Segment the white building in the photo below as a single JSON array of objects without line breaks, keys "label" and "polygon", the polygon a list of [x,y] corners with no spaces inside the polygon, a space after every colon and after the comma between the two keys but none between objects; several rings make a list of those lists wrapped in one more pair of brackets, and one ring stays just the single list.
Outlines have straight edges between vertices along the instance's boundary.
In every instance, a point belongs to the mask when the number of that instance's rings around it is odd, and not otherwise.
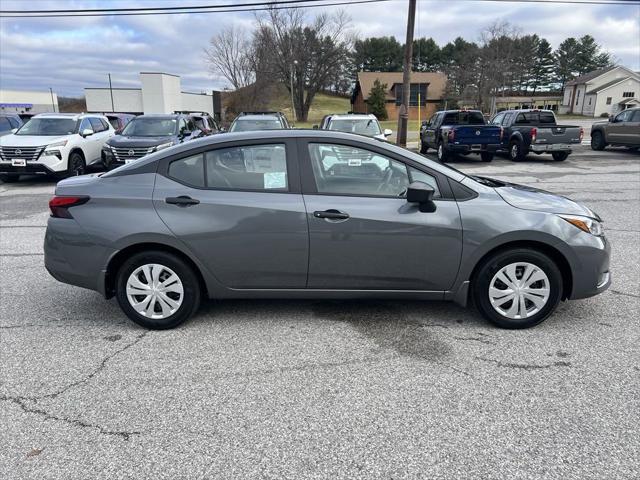
[{"label": "white building", "polygon": [[191,93],[182,91],[180,77],[172,74],[151,72],[140,72],[141,88],[85,88],[86,103],[88,112],[114,112],[140,114],[163,113],[171,113],[179,111],[198,112],[209,112],[212,116],[220,114],[220,93],[216,91],[209,93]]},{"label": "white building", "polygon": [[597,117],[603,114],[614,114],[624,109],[640,105],[640,74],[622,66],[616,66],[590,72],[566,83],[560,113],[569,113]]},{"label": "white building", "polygon": [[50,91],[29,91],[7,90],[0,90],[0,113],[28,113],[59,112],[57,94]]}]

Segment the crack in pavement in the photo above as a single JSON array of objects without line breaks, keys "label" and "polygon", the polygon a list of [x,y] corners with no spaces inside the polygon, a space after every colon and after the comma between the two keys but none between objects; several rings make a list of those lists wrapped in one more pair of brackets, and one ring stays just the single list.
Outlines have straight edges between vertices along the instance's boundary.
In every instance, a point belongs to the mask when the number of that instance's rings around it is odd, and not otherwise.
[{"label": "crack in pavement", "polygon": [[128,441],[132,435],[140,435],[139,431],[115,431],[109,430],[102,426],[97,424],[92,424],[79,419],[74,419],[55,415],[43,409],[27,403],[32,401],[35,405],[39,400],[46,399],[54,399],[71,389],[86,383],[105,369],[109,361],[121,353],[134,346],[151,332],[145,331],[137,336],[135,340],[105,357],[95,369],[85,377],[62,388],[55,392],[34,397],[0,395],[0,401],[8,401],[17,405],[26,413],[31,413],[39,415],[48,420],[60,421],[83,428],[92,428],[97,429],[100,433],[106,435],[119,436]]},{"label": "crack in pavement", "polygon": [[631,297],[636,298],[640,298],[640,295],[631,293],[624,292],[617,290],[611,289],[610,292],[616,295],[628,296]]},{"label": "crack in pavement", "polygon": [[476,356],[475,358],[482,361],[495,364],[500,367],[527,370],[525,371],[545,369],[556,367],[571,367],[571,363],[566,361],[557,361],[550,364],[538,365],[540,364],[521,364],[517,363],[503,362],[499,360],[491,359]]},{"label": "crack in pavement", "polygon": [[68,424],[84,428],[93,428],[98,430],[101,434],[113,436],[120,436],[125,440],[129,440],[131,436],[140,434],[142,432],[136,431],[116,431],[108,430],[101,425],[93,424],[77,419],[72,419],[51,414],[45,410],[28,405],[27,403],[30,399],[23,397],[15,397],[2,395],[0,397],[0,401],[9,401],[17,405],[26,413],[31,413],[40,415],[46,420],[62,421]]},{"label": "crack in pavement", "polygon": [[33,256],[44,256],[44,253],[16,253],[14,254],[0,254],[0,257],[14,257]]},{"label": "crack in pavement", "polygon": [[454,336],[453,339],[464,341],[474,341],[485,344],[491,345],[495,345],[495,342],[493,342],[485,338],[477,337],[466,337]]}]

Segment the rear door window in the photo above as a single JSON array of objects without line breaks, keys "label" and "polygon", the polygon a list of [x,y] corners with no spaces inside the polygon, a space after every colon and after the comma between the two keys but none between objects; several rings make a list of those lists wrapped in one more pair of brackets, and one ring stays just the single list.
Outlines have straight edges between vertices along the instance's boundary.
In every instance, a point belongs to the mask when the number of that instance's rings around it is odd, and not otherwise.
[{"label": "rear door window", "polygon": [[93,130],[96,133],[104,131],[105,129],[104,125],[102,123],[99,118],[92,117],[89,119]]},{"label": "rear door window", "polygon": [[168,172],[168,176],[182,183],[191,186],[201,188],[205,187],[204,162],[204,154],[198,154],[170,162]]},{"label": "rear door window", "polygon": [[284,144],[265,144],[263,145],[249,145],[217,149],[206,152],[206,184],[208,188],[235,190],[268,191],[285,192],[289,190],[286,155],[286,148]]}]

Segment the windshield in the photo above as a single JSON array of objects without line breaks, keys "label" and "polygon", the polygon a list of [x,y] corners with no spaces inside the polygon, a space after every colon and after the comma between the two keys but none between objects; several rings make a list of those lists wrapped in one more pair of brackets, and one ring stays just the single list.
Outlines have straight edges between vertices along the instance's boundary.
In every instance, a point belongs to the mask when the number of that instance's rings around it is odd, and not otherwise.
[{"label": "windshield", "polygon": [[67,118],[32,118],[19,129],[15,135],[55,136],[68,135],[76,133],[78,120]]},{"label": "windshield", "polygon": [[253,131],[258,130],[273,130],[282,129],[282,126],[279,120],[275,119],[261,119],[257,120],[251,119],[236,119],[229,130],[232,132]]},{"label": "windshield", "polygon": [[122,135],[126,136],[143,137],[168,136],[175,135],[177,134],[177,120],[169,118],[137,118],[129,122],[122,131]]},{"label": "windshield", "polygon": [[359,134],[369,136],[373,136],[381,134],[381,131],[378,122],[374,119],[335,119],[330,122],[329,130]]}]

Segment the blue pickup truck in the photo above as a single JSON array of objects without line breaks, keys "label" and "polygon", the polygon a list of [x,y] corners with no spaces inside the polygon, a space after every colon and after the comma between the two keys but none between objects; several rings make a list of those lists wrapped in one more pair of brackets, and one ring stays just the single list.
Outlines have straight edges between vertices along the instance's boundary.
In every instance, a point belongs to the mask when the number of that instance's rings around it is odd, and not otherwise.
[{"label": "blue pickup truck", "polygon": [[482,160],[488,162],[492,160],[496,151],[500,148],[503,129],[499,126],[487,125],[482,112],[474,110],[449,110],[436,112],[429,120],[422,123],[420,131],[420,153],[426,153],[430,147],[436,150],[439,161],[445,162],[454,154],[479,154]]}]

